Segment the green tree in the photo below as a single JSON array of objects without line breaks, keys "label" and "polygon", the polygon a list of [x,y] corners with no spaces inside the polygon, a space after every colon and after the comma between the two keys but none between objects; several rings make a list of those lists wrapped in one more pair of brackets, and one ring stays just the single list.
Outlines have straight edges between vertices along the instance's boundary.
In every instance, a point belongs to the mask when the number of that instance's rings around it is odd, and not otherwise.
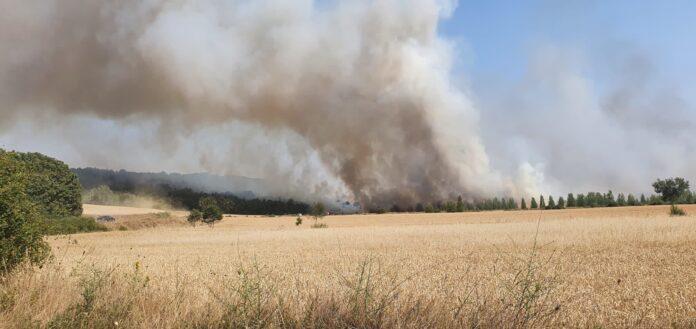
[{"label": "green tree", "polygon": [[546,204],[543,196],[542,194],[540,197],[540,203],[539,205],[541,209],[545,209],[546,208]]},{"label": "green tree", "polygon": [[9,272],[25,261],[35,265],[43,263],[50,255],[50,248],[43,239],[43,230],[41,218],[31,197],[27,192],[27,185],[30,177],[24,164],[10,153],[0,152],[0,272]]},{"label": "green tree", "polygon": [[318,202],[314,204],[313,203],[310,213],[313,217],[315,220],[315,222],[322,218],[326,215],[326,209],[323,203],[322,202]]},{"label": "green tree", "polygon": [[582,194],[578,194],[577,196],[576,203],[576,207],[582,208],[587,206],[586,203],[585,196]]},{"label": "green tree", "polygon": [[625,206],[627,205],[627,201],[625,196],[623,193],[619,193],[617,197],[616,202],[618,206]]},{"label": "green tree", "polygon": [[524,198],[521,198],[520,207],[523,210],[527,210],[527,206],[526,202]]},{"label": "green tree", "polygon": [[457,212],[457,205],[455,202],[449,201],[447,202],[446,202],[444,206],[446,212],[451,213]]},{"label": "green tree", "polygon": [[555,201],[554,200],[552,196],[549,196],[548,199],[548,207],[547,205],[546,209],[555,209],[556,207]]},{"label": "green tree", "polygon": [[640,203],[641,205],[645,205],[647,204],[647,200],[644,194],[641,194],[640,199]]},{"label": "green tree", "polygon": [[664,180],[658,179],[652,185],[656,193],[660,194],[663,201],[671,203],[677,202],[689,189],[689,182],[683,178],[678,177],[676,178],[669,178]]},{"label": "green tree", "polygon": [[507,202],[508,204],[508,209],[513,210],[519,209],[517,204],[513,198],[509,198]]},{"label": "green tree", "polygon": [[567,197],[567,201],[566,205],[568,208],[572,208],[577,206],[577,204],[574,196],[573,193],[569,193]]},{"label": "green tree", "polygon": [[465,206],[461,195],[457,197],[456,211],[459,212],[464,212],[465,208]]},{"label": "green tree", "polygon": [[614,197],[614,195],[612,191],[610,189],[607,194],[604,196],[605,200],[603,205],[610,207],[614,207],[617,206],[617,203]]},{"label": "green tree", "polygon": [[199,201],[199,205],[202,216],[201,220],[205,223],[211,225],[218,221],[222,220],[223,216],[223,213],[218,204],[215,198],[210,196],[204,196]]},{"label": "green tree", "polygon": [[531,199],[531,209],[538,209],[538,205],[537,202],[533,196]]},{"label": "green tree", "polygon": [[187,218],[187,220],[191,225],[195,227],[196,223],[202,220],[203,216],[200,210],[196,209],[192,209],[194,210],[191,210]]},{"label": "green tree", "polygon": [[566,207],[566,203],[563,197],[559,197],[557,206],[555,207],[558,209],[564,209]]},{"label": "green tree", "polygon": [[13,158],[22,164],[25,169],[26,182],[25,185],[27,194],[32,200],[36,206],[36,210],[45,217],[52,218],[59,218],[71,216],[78,216],[82,215],[81,187],[78,179],[76,175],[70,171],[69,167],[65,163],[39,153],[31,153],[9,152],[1,151],[5,156]]},{"label": "green tree", "polygon": [[626,204],[630,206],[634,206],[638,205],[638,201],[634,195],[632,194],[628,194],[627,200]]}]

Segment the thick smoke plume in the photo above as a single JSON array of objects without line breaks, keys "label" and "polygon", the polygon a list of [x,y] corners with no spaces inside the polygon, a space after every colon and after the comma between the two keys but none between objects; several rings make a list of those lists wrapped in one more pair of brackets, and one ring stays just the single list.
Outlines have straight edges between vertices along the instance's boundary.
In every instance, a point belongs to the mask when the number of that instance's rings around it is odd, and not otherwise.
[{"label": "thick smoke plume", "polygon": [[[78,0],[40,1],[0,0],[0,112],[4,125],[21,116],[43,117],[48,123],[66,117],[91,117],[117,122],[154,121],[167,128],[159,142],[164,148],[171,136],[192,134],[198,130],[239,122],[253,124],[269,131],[288,131],[302,138],[331,175],[336,177],[353,198],[368,206],[406,205],[439,200],[460,194],[470,198],[479,196],[493,186],[485,152],[476,135],[477,118],[465,94],[452,87],[449,80],[452,45],[437,36],[438,20],[450,13],[453,3],[434,0],[412,0],[346,1],[331,3],[298,0],[226,1],[221,0],[135,1]],[[231,166],[244,159],[228,159]]]}]

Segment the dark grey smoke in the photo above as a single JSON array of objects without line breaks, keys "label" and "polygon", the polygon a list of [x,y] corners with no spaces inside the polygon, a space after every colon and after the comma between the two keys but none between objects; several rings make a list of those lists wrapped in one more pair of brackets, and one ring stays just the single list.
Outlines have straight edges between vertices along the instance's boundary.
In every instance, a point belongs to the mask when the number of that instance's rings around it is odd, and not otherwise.
[{"label": "dark grey smoke", "polygon": [[[30,1],[0,0],[0,112],[6,124],[20,117],[43,118],[51,124],[61,124],[57,120],[85,116],[121,122],[156,121],[163,127],[157,148],[173,147],[171,141],[199,130],[243,121],[269,131],[288,131],[301,137],[331,175],[335,176],[350,196],[369,206],[382,206],[439,200],[459,194],[472,198],[495,188],[486,155],[476,135],[476,117],[466,97],[449,83],[452,46],[437,36],[437,23],[453,6],[448,1],[426,0],[344,1],[320,10],[313,1],[224,1],[220,0],[182,1]],[[229,158],[229,167],[248,160]]]}]

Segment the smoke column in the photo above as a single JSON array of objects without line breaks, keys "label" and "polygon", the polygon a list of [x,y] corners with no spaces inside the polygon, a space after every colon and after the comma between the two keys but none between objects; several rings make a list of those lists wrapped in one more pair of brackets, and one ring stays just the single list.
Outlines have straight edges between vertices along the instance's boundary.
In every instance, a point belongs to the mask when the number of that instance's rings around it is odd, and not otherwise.
[{"label": "smoke column", "polygon": [[[23,117],[42,118],[51,124],[60,124],[61,118],[90,117],[114,122],[153,121],[167,127],[169,134],[191,134],[194,130],[240,122],[256,125],[270,131],[289,131],[298,136],[315,152],[324,168],[344,185],[350,196],[367,206],[412,205],[417,202],[437,201],[459,194],[472,199],[498,188],[495,177],[489,169],[488,158],[477,134],[477,115],[465,93],[453,87],[449,77],[454,46],[437,35],[438,21],[449,14],[455,4],[446,1],[428,0],[341,1],[327,4],[304,0],[225,1],[220,0],[124,1],[30,1],[0,0],[0,126],[9,125]],[[162,136],[159,147],[165,147],[169,136]],[[244,159],[229,159],[231,166]]]}]

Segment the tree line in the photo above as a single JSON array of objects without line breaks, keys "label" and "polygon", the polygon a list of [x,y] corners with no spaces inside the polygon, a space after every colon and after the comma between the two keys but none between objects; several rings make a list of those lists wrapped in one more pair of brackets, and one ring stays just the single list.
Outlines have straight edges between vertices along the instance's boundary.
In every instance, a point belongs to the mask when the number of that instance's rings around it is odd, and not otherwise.
[{"label": "tree line", "polygon": [[[396,205],[392,206],[388,211],[393,212],[424,212],[428,213],[445,212],[467,212],[501,210],[554,209],[578,208],[615,207],[674,204],[696,204],[696,192],[689,191],[689,182],[683,178],[676,178],[658,179],[652,184],[656,194],[647,195],[643,194],[638,195],[619,193],[615,195],[610,189],[607,193],[591,192],[578,194],[568,193],[565,197],[561,196],[555,199],[552,195],[532,197],[527,204],[527,199],[521,198],[518,203],[514,198],[507,197],[466,201],[460,196],[455,200],[424,204],[419,204],[411,208],[402,208]],[[369,212],[378,213],[387,212],[382,209],[373,209]]]},{"label": "tree line", "polygon": [[272,198],[259,198],[249,191],[237,193],[225,192],[212,192],[185,186],[191,182],[179,178],[185,176],[189,180],[194,179],[195,175],[158,174],[138,173],[91,168],[71,169],[78,176],[86,195],[100,194],[108,196],[110,191],[115,192],[118,197],[122,199],[130,196],[147,196],[167,202],[173,206],[191,210],[200,208],[201,199],[214,200],[223,213],[231,213],[247,215],[279,215],[305,213],[309,212],[309,204],[292,199]]}]

